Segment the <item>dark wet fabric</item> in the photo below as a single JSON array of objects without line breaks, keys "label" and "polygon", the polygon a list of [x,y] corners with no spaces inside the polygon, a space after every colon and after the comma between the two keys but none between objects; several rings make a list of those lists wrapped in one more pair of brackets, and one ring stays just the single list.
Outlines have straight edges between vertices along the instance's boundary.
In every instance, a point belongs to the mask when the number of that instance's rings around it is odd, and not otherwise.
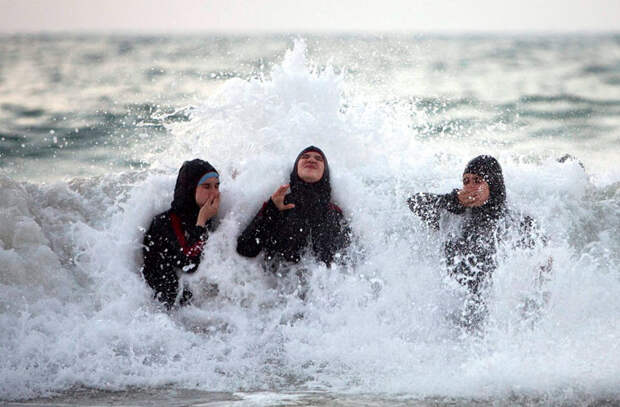
[{"label": "dark wet fabric", "polygon": [[[330,265],[335,259],[336,254],[348,246],[350,242],[350,229],[340,209],[331,202],[331,191],[328,162],[323,152],[316,147],[310,146],[302,151],[295,161],[290,177],[290,192],[285,198],[285,204],[294,203],[296,208],[279,211],[271,199],[265,202],[261,210],[238,238],[237,247],[238,254],[248,257],[255,257],[263,250],[266,262],[275,271],[280,270],[279,266],[284,263],[298,263],[307,250],[318,260]],[[297,176],[297,164],[302,155],[310,151],[317,151],[323,156],[325,169],[322,179],[314,183],[306,183]]]},{"label": "dark wet fabric", "polygon": [[[297,211],[305,217],[308,218],[316,217],[320,218],[325,212],[325,208],[328,208],[331,198],[331,191],[329,167],[327,159],[322,151],[318,147],[310,146],[300,152],[295,161],[290,176],[290,194],[286,197],[290,202],[295,203]],[[311,151],[318,152],[323,157],[324,163],[324,170],[323,177],[318,181],[314,183],[307,183],[300,179],[297,172],[297,167],[302,155]]]},{"label": "dark wet fabric", "polygon": [[451,236],[444,246],[444,253],[449,273],[473,293],[478,293],[496,266],[495,256],[497,245],[497,234],[499,222],[505,215],[505,204],[506,196],[504,180],[500,165],[492,156],[482,155],[471,160],[466,166],[463,174],[468,173],[475,174],[483,178],[489,185],[490,196],[486,203],[479,207],[467,208],[461,204],[457,197],[458,189],[454,189],[451,193],[443,195],[420,193],[412,196],[408,201],[410,209],[433,227],[439,230],[439,220],[443,210],[462,216],[461,234]]},{"label": "dark wet fabric", "polygon": [[475,158],[468,163],[463,173],[471,173],[481,176],[489,185],[490,195],[488,201],[480,207],[467,208],[461,204],[458,198],[458,189],[454,189],[451,193],[443,194],[417,193],[408,199],[409,209],[437,231],[440,227],[440,220],[443,213],[451,213],[461,218],[460,232],[449,235],[444,247],[444,255],[448,273],[467,289],[470,295],[467,300],[466,314],[467,324],[475,324],[484,318],[486,311],[483,298],[483,290],[489,285],[492,274],[497,265],[496,257],[498,244],[507,230],[516,224],[521,237],[518,246],[532,247],[535,243],[533,219],[526,217],[515,221],[515,216],[506,210],[506,193],[503,175],[500,165],[493,157],[484,155]]},{"label": "dark wet fabric", "polygon": [[[197,216],[200,209],[195,201],[195,191],[199,180],[206,173],[215,170],[208,162],[196,159],[184,163],[179,172],[176,183],[173,202],[170,209],[154,217],[144,237],[143,246],[143,253],[144,265],[142,271],[144,277],[149,286],[153,289],[155,297],[168,308],[172,307],[176,302],[178,296],[180,305],[188,304],[193,294],[188,288],[179,287],[179,274],[184,273],[192,273],[196,271],[200,263],[202,248],[208,237],[208,233],[212,230],[214,225],[211,218],[204,227],[196,225]],[[180,231],[183,235],[184,246],[173,228],[174,215],[179,219]]]}]

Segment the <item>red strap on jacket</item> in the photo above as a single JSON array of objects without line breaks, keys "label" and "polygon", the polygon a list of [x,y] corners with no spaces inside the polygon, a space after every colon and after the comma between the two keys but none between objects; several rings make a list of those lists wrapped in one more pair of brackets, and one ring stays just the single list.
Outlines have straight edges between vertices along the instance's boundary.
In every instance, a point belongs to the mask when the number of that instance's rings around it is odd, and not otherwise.
[{"label": "red strap on jacket", "polygon": [[341,215],[343,212],[341,208],[335,204],[331,202],[329,203],[329,207],[332,211],[333,210],[340,213]]},{"label": "red strap on jacket", "polygon": [[172,213],[170,214],[171,224],[174,232],[181,247],[183,252],[186,256],[193,257],[199,256],[202,252],[204,245],[204,241],[200,240],[192,246],[188,245],[184,234],[180,218],[176,214]]}]

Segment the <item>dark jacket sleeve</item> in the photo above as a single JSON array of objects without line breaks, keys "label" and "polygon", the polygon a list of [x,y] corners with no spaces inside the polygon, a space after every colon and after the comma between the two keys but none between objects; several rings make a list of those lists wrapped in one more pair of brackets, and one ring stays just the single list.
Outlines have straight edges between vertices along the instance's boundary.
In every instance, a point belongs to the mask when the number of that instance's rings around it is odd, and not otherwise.
[{"label": "dark jacket sleeve", "polygon": [[267,239],[274,235],[277,231],[277,225],[281,216],[277,208],[270,198],[263,206],[255,217],[238,238],[237,243],[237,252],[241,255],[247,257],[254,257],[258,255],[263,248]]},{"label": "dark jacket sleeve", "polygon": [[459,189],[455,189],[450,193],[444,194],[418,193],[410,197],[407,201],[410,210],[417,215],[430,226],[435,229],[439,229],[439,221],[442,209],[457,214],[463,213],[465,209],[463,205],[459,202],[457,193]]}]

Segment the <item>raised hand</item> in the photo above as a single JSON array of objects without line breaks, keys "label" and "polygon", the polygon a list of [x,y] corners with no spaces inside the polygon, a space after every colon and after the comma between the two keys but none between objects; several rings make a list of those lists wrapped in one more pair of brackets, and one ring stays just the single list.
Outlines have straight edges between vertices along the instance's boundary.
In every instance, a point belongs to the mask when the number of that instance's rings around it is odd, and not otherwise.
[{"label": "raised hand", "polygon": [[462,189],[457,192],[458,199],[461,204],[466,207],[477,207],[481,206],[485,203],[487,199],[482,196],[480,189]]},{"label": "raised hand", "polygon": [[285,197],[290,185],[286,184],[279,187],[274,193],[271,197],[271,199],[277,208],[281,211],[286,210],[290,210],[296,206],[293,204],[284,204]]},{"label": "raised hand", "polygon": [[219,190],[212,198],[208,199],[205,203],[200,209],[197,219],[196,225],[204,227],[207,221],[216,215],[218,211],[220,202],[220,195]]}]

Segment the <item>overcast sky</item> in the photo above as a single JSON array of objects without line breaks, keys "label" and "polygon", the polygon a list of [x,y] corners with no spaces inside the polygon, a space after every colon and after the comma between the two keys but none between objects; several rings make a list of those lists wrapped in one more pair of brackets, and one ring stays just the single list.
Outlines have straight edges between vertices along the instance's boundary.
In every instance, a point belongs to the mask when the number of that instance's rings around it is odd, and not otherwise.
[{"label": "overcast sky", "polygon": [[116,0],[0,0],[0,32],[74,31],[175,33],[205,31],[226,32],[314,32],[393,31],[427,32],[500,31],[620,31],[620,0],[442,0],[297,0]]}]

